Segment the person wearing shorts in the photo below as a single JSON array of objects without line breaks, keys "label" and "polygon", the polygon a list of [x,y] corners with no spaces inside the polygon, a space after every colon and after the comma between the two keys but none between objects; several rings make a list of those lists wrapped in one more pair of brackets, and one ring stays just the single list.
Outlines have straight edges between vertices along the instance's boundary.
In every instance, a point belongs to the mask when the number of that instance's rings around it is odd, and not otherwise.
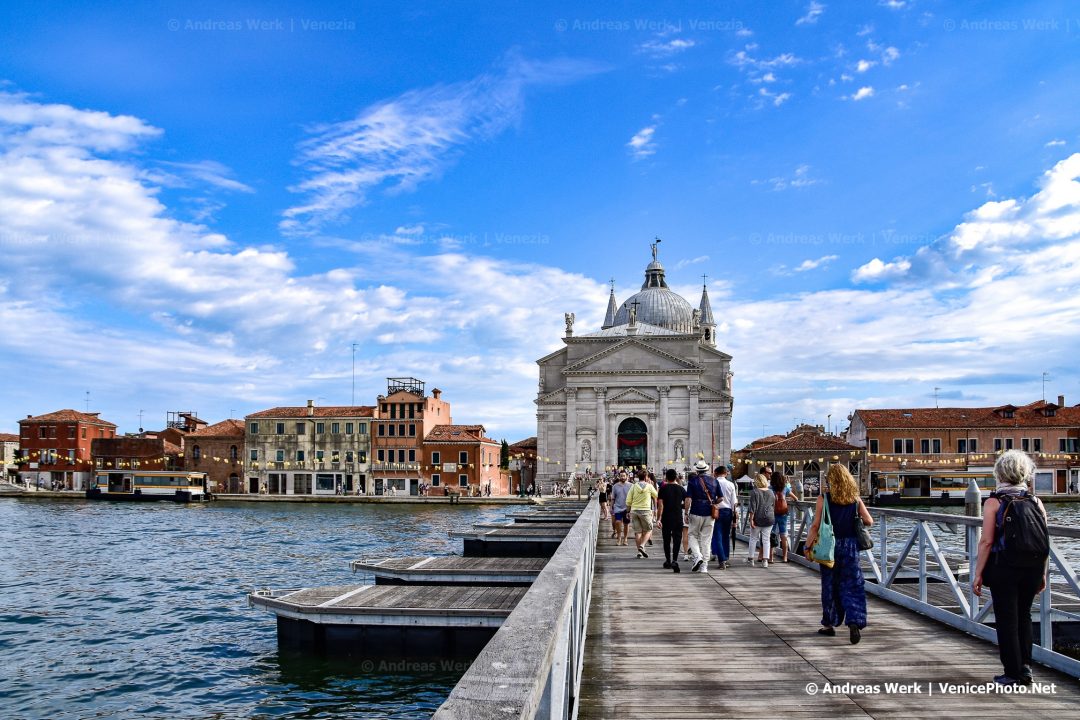
[{"label": "person wearing shorts", "polygon": [[629,521],[629,510],[627,504],[627,497],[631,488],[627,481],[627,475],[626,471],[620,471],[617,478],[617,482],[611,487],[609,494],[613,523],[613,534],[617,545],[626,545]]},{"label": "person wearing shorts", "polygon": [[629,509],[631,523],[635,536],[638,558],[648,558],[648,554],[645,548],[646,542],[650,539],[654,524],[653,505],[657,497],[657,490],[654,484],[650,483],[646,471],[639,471],[636,482],[631,485],[627,498],[627,505]]}]

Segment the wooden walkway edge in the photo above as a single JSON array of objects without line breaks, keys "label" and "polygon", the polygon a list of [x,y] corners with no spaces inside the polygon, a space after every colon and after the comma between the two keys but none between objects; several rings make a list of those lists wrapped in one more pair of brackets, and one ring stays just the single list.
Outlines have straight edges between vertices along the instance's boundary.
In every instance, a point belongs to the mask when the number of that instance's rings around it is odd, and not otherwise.
[{"label": "wooden walkway edge", "polygon": [[[1053,691],[1020,695],[943,693],[937,682],[981,686],[1001,672],[996,646],[869,595],[868,624],[860,644],[850,645],[846,628],[838,628],[836,637],[820,637],[820,583],[818,574],[794,563],[752,568],[744,563],[746,544],[738,543],[729,570],[718,570],[713,562],[708,575],[690,573],[689,563],[683,563],[681,575],[662,568],[663,552],[658,537],[648,559],[636,559],[633,545],[618,548],[603,532],[599,540],[578,713],[578,718],[800,718],[1069,717],[1080,707],[1080,684],[1076,679],[1036,665],[1034,672],[1036,683],[1053,684]],[[885,683],[921,684],[921,692],[907,695],[889,691]],[[841,689],[826,692],[826,683]]]}]

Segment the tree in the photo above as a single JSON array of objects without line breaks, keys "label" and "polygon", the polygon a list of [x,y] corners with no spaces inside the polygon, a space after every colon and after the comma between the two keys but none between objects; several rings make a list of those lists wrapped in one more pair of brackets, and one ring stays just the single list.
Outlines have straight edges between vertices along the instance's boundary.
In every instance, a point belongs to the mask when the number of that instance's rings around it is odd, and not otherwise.
[{"label": "tree", "polygon": [[500,459],[500,468],[505,470],[509,468],[510,452],[509,446],[507,440],[503,439],[501,444]]}]

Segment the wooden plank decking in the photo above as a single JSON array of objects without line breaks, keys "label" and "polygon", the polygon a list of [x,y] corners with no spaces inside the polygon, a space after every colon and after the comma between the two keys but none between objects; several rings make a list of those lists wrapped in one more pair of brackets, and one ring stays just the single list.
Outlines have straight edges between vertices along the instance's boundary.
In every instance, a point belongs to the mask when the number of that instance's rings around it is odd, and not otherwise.
[{"label": "wooden plank decking", "polygon": [[412,584],[464,584],[481,585],[504,584],[530,584],[547,563],[547,558],[479,557],[445,556],[413,556],[407,557],[360,559],[350,563],[352,570],[374,574],[377,583],[394,582]]},{"label": "wooden plank decking", "polygon": [[[746,545],[739,543],[731,570],[710,569],[710,575],[692,574],[686,562],[680,575],[662,569],[663,551],[658,542],[649,559],[636,560],[633,546],[617,548],[609,538],[599,538],[578,718],[812,718],[1073,717],[1080,706],[1080,684],[1074,679],[1036,665],[1036,682],[1055,683],[1056,694],[986,695],[928,693],[930,682],[985,683],[1001,672],[996,647],[872,596],[868,597],[869,624],[859,645],[850,645],[845,627],[831,639],[816,634],[821,613],[819,575],[794,563],[772,565],[768,570],[744,565]],[[825,682],[882,685],[886,682],[923,683],[921,694],[908,695],[866,692],[820,693]],[[806,692],[809,682],[817,685],[818,695]]]}]

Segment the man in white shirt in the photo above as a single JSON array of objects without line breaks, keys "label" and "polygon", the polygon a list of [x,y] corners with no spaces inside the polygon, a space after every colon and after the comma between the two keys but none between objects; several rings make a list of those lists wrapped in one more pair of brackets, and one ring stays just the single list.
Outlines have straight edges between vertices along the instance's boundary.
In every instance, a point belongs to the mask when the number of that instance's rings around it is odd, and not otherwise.
[{"label": "man in white shirt", "polygon": [[728,560],[730,555],[731,529],[735,510],[738,506],[737,489],[735,485],[728,477],[728,469],[724,466],[717,466],[715,470],[716,478],[720,492],[719,515],[712,539],[712,553],[717,557],[719,569],[726,569],[730,567]]}]

